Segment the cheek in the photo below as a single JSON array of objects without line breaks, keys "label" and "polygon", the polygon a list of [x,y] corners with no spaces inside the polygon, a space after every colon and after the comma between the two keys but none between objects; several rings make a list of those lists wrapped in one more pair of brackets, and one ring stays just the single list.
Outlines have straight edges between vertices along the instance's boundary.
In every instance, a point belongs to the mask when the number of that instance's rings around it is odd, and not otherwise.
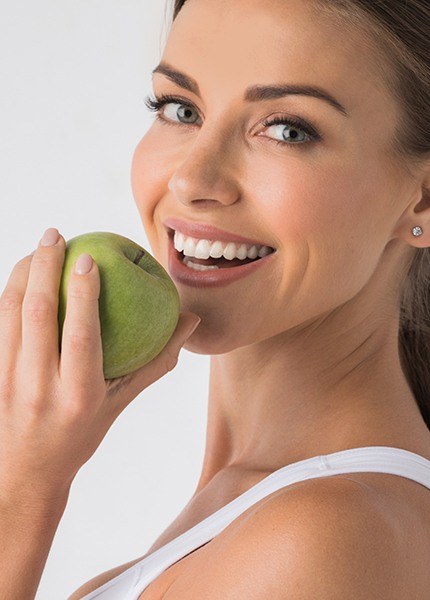
[{"label": "cheek", "polygon": [[166,194],[166,184],[169,179],[174,158],[168,150],[161,147],[159,138],[150,129],[137,145],[132,158],[131,169],[131,182],[132,192],[144,227],[152,247],[156,240],[158,235],[154,230],[155,219],[154,214],[161,200]]},{"label": "cheek", "polygon": [[388,182],[381,180],[381,169],[377,170],[366,162],[338,160],[322,165],[305,163],[304,159],[297,160],[288,156],[282,172],[278,167],[267,170],[267,163],[264,177],[258,176],[254,182],[255,199],[261,198],[264,216],[283,255],[282,290],[287,286],[288,274],[297,270],[303,275],[300,284],[302,298],[318,297],[324,303],[321,293],[327,294],[325,301],[328,305],[347,300],[357,293],[368,281],[376,267],[387,240],[388,229],[386,221]]},{"label": "cheek", "polygon": [[353,227],[353,214],[348,206],[357,206],[357,190],[354,180],[359,178],[346,169],[342,171],[334,166],[312,164],[305,158],[299,159],[288,153],[284,161],[262,161],[258,167],[255,163],[246,176],[249,185],[248,194],[260,215],[267,223],[267,227],[281,247],[288,246],[298,241],[313,240],[326,244],[334,229],[334,223],[344,231]]},{"label": "cheek", "polygon": [[147,210],[156,198],[158,189],[163,181],[163,173],[162,168],[163,162],[160,161],[157,151],[157,145],[155,140],[153,140],[150,130],[140,141],[135,150],[133,155],[131,169],[131,183],[133,195],[138,206],[139,210]]},{"label": "cheek", "polygon": [[389,181],[384,179],[384,172],[382,166],[373,166],[355,159],[350,161],[338,161],[310,167],[303,167],[287,175],[285,182],[284,206],[286,218],[321,240],[338,237],[350,239],[352,246],[360,245],[360,239],[366,247],[373,240],[374,247],[378,245],[377,233],[383,224],[386,217]]},{"label": "cheek", "polygon": [[149,242],[150,250],[154,257],[161,262],[160,255],[160,248],[161,244],[157,228],[159,224],[156,227],[156,212],[160,203],[160,199],[165,195],[166,174],[163,171],[163,160],[157,150],[157,142],[153,137],[150,130],[144,136],[137,145],[133,154],[131,165],[131,184],[132,192],[141,220],[142,224]]}]

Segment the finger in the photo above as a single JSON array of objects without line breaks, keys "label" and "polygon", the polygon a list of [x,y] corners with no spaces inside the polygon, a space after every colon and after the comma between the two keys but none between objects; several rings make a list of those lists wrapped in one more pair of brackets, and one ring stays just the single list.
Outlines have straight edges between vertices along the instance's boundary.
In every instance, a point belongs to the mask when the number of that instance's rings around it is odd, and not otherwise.
[{"label": "finger", "polygon": [[100,277],[97,264],[87,253],[79,257],[77,262],[81,262],[82,257],[86,256],[91,267],[88,273],[78,274],[76,270],[76,262],[71,271],[67,291],[66,313],[63,327],[61,348],[60,367],[60,376],[66,387],[75,398],[90,402],[94,400],[94,389],[104,389],[103,366],[103,357],[100,320],[99,313]]},{"label": "finger", "polygon": [[151,361],[139,369],[124,377],[108,381],[108,395],[106,405],[106,411],[113,411],[116,415],[120,414],[129,403],[141,392],[169,372],[174,369],[178,361],[180,351],[183,346],[199,324],[201,319],[197,317],[194,313],[181,313],[176,329],[162,351]]},{"label": "finger", "polygon": [[28,280],[32,256],[28,255],[15,264],[9,277],[5,287],[0,297],[0,362],[1,368],[8,372],[12,365],[16,364],[17,356],[21,348],[22,322],[22,305]]},{"label": "finger", "polygon": [[[59,359],[58,336],[58,296],[65,251],[65,240],[54,227],[48,230],[52,234],[56,233],[57,241],[54,245],[44,246],[41,238],[31,262],[27,286],[22,307],[22,360],[29,377],[29,381],[40,382],[40,376],[48,377],[57,371]],[[53,236],[50,241],[54,241]]]}]

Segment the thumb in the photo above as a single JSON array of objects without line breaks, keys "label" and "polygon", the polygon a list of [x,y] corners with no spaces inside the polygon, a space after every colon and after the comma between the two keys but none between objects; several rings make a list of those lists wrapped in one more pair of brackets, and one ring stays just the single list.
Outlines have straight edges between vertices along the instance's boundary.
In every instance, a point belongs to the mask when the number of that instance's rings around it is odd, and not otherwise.
[{"label": "thumb", "polygon": [[184,345],[187,340],[192,334],[201,322],[201,318],[197,315],[188,311],[187,313],[180,313],[180,318],[172,338],[174,337],[180,342],[180,346],[178,350]]}]

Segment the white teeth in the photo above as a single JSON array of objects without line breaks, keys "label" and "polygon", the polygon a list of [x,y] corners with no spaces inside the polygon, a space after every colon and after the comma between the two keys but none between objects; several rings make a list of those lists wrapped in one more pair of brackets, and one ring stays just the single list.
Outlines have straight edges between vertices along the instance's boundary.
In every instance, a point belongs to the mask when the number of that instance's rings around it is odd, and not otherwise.
[{"label": "white teeth", "polygon": [[259,257],[263,257],[271,253],[271,249],[268,247],[266,246],[264,246],[259,250],[258,255]]},{"label": "white teeth", "polygon": [[201,240],[186,236],[175,230],[174,237],[174,246],[176,250],[183,252],[185,256],[193,257],[203,259],[224,257],[228,260],[232,260],[236,258],[243,260],[247,258],[254,259],[258,257],[263,257],[272,252],[271,248],[267,246],[240,244],[231,242],[227,243],[219,241]]},{"label": "white teeth", "polygon": [[243,260],[244,259],[248,258],[248,250],[246,244],[241,244],[239,248],[238,247],[237,252],[236,254],[238,258]]},{"label": "white teeth", "polygon": [[194,256],[195,252],[195,246],[196,246],[192,239],[188,238],[187,237],[184,241],[182,249],[183,253],[187,256]]},{"label": "white teeth", "polygon": [[[205,259],[209,258],[210,254],[210,248],[211,246],[208,240],[199,240],[195,248],[194,254],[195,258]],[[193,246],[194,248],[194,243]]]},{"label": "white teeth", "polygon": [[183,235],[178,232],[175,231],[174,234],[174,245],[175,249],[179,251],[183,251],[184,249],[184,241],[185,239]]},{"label": "white teeth", "polygon": [[224,247],[223,243],[219,241],[216,241],[212,243],[210,250],[210,256],[213,258],[219,258],[224,255],[223,254]]},{"label": "white teeth", "polygon": [[237,248],[235,243],[229,242],[226,246],[223,252],[223,257],[227,259],[228,260],[232,260],[237,257],[236,256],[236,252]]},{"label": "white teeth", "polygon": [[202,265],[195,263],[193,263],[189,257],[184,257],[183,262],[186,266],[198,271],[203,271],[210,270],[219,269],[220,267],[216,265]]}]

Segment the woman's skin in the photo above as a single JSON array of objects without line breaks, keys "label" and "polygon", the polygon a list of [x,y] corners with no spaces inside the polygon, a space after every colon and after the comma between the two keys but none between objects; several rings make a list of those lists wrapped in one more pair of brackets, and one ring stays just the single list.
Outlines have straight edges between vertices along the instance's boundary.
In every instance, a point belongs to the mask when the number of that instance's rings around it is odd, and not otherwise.
[{"label": "woman's skin", "polygon": [[[423,200],[423,186],[430,187],[430,165],[407,176],[389,154],[389,145],[400,109],[373,68],[378,55],[364,45],[359,32],[342,34],[312,12],[311,3],[294,0],[188,0],[171,28],[161,61],[197,80],[202,98],[155,72],[153,82],[155,95],[174,94],[195,105],[188,125],[177,102],[160,109],[172,126],[155,121],[136,148],[132,166],[132,189],[154,256],[168,271],[168,239],[162,221],[172,216],[213,225],[264,242],[278,251],[271,265],[225,287],[198,289],[177,283],[182,309],[198,314],[203,320],[184,348],[192,352],[211,356],[207,444],[198,490],[204,487],[216,473],[233,468],[245,474],[255,470],[268,472],[304,458],[364,445],[392,445],[414,450],[430,458],[430,435],[402,371],[398,351],[399,294],[396,289],[404,266],[416,249],[430,246],[430,205]],[[345,107],[347,116],[320,99],[300,95],[249,103],[242,96],[249,85],[282,83],[320,86]],[[321,142],[302,142],[305,134],[300,129],[298,142],[289,135],[287,125],[263,126],[264,121],[274,116],[295,116],[309,121],[324,138]],[[416,239],[410,230],[419,224],[425,233]]]}]

